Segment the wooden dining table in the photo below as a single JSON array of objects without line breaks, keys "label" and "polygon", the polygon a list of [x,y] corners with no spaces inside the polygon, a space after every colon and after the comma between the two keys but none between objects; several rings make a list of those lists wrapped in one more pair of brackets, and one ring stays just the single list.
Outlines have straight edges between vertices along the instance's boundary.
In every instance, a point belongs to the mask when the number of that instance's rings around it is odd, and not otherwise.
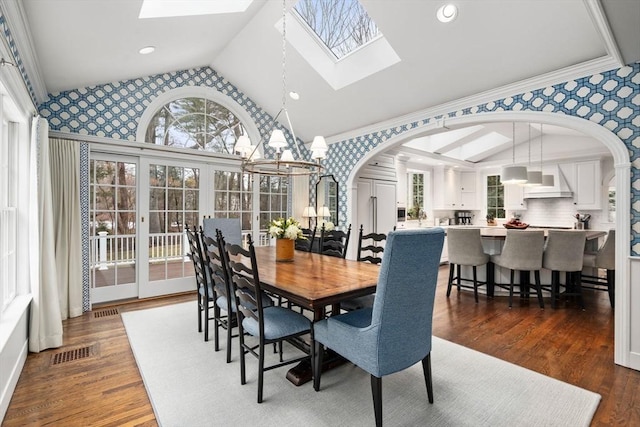
[{"label": "wooden dining table", "polygon": [[[275,247],[255,247],[256,258],[261,285],[263,289],[275,295],[280,296],[297,305],[312,312],[314,321],[323,319],[326,315],[326,307],[331,306],[331,313],[339,313],[341,301],[375,293],[380,267],[377,265],[302,251],[295,251],[293,262],[275,262]],[[286,378],[295,385],[304,384],[312,379],[311,364],[304,361],[288,371]],[[331,352],[323,357],[323,371],[345,363],[344,359]]]},{"label": "wooden dining table", "polygon": [[327,306],[332,306],[332,312],[337,313],[341,301],[374,293],[376,288],[379,271],[378,265],[350,260],[302,251],[296,251],[293,262],[275,262],[275,247],[255,247],[256,257],[261,285],[266,290],[271,293],[285,298],[293,303],[313,312],[313,320],[320,320],[325,317],[325,310]]}]

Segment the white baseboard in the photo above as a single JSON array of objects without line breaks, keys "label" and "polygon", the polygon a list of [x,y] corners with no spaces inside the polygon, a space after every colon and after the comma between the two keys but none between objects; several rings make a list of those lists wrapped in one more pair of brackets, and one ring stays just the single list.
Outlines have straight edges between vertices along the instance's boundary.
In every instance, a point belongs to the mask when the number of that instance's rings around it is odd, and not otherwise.
[{"label": "white baseboard", "polygon": [[15,361],[15,363],[7,379],[5,388],[2,390],[2,394],[0,397],[0,423],[3,421],[7,411],[14,391],[27,358],[28,352],[28,338],[24,343],[21,349],[18,357]]}]

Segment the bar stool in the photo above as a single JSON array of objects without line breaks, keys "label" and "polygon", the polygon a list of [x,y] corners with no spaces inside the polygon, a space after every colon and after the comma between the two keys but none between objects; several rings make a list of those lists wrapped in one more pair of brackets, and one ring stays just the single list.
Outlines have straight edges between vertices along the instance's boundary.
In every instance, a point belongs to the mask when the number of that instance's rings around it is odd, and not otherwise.
[{"label": "bar stool", "polygon": [[[527,272],[527,277],[531,270],[534,271],[535,279],[535,287],[540,308],[544,308],[544,302],[542,297],[540,279],[540,270],[542,267],[542,262],[544,247],[544,231],[529,231],[508,229],[507,232],[504,246],[501,254],[491,256],[491,262],[498,266],[510,269],[509,300],[509,307],[512,308],[512,301],[514,290],[514,271]],[[521,296],[528,294],[530,288],[532,287],[528,280],[522,280],[526,277],[521,274],[520,292]],[[504,284],[499,286],[505,288]]]},{"label": "bar stool", "polygon": [[[446,297],[450,296],[453,283],[455,280],[458,291],[462,288],[469,288],[474,290],[475,303],[478,303],[478,285],[487,285],[487,281],[479,282],[477,279],[477,266],[485,265],[490,261],[490,256],[484,252],[481,239],[481,230],[476,228],[452,228],[447,230],[447,237],[448,255],[450,266],[449,278]],[[461,275],[461,266],[472,266],[473,279],[463,278]],[[464,285],[460,282],[472,282],[473,286]],[[454,271],[457,267],[457,274],[454,278]]]},{"label": "bar stool", "polygon": [[615,308],[615,229],[609,231],[606,241],[601,248],[595,253],[588,252],[584,254],[583,267],[606,270],[606,279],[597,276],[582,274],[582,283],[586,283],[594,286],[581,286],[586,289],[599,290],[604,290],[608,291],[611,307]]},{"label": "bar stool", "polygon": [[580,306],[584,311],[584,303],[582,295],[581,276],[583,265],[584,248],[586,239],[586,232],[575,230],[549,230],[544,251],[542,267],[552,271],[552,279],[550,287],[552,307],[556,308],[558,300],[560,296],[560,272],[566,272],[565,289],[564,296],[578,296]]}]

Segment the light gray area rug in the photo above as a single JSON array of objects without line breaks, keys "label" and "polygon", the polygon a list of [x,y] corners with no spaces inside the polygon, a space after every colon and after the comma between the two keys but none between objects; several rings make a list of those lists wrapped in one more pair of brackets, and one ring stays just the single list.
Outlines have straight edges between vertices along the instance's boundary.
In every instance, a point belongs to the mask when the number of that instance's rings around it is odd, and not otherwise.
[{"label": "light gray area rug", "polygon": [[[294,425],[317,426],[370,426],[375,425],[369,375],[350,363],[323,374],[321,392],[315,392],[310,382],[297,388],[284,378],[289,366],[265,372],[264,402],[257,405],[257,360],[251,356],[247,357],[247,385],[240,385],[237,339],[233,341],[233,363],[225,364],[225,339],[221,340],[221,351],[214,352],[213,339],[205,343],[202,334],[197,332],[196,302],[122,313],[128,337],[159,423],[163,426],[285,426]],[[421,363],[404,371],[383,378],[383,417],[386,426],[588,426],[600,401],[600,395],[551,378],[444,340],[434,337],[432,353],[434,404],[428,404]],[[299,354],[296,349],[288,347],[289,355]]]}]

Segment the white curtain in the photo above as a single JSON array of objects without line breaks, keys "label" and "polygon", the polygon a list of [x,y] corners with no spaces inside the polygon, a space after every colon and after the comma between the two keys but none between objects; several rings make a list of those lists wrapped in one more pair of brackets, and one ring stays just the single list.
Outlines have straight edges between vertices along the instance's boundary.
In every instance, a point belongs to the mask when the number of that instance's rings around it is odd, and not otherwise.
[{"label": "white curtain", "polygon": [[33,352],[39,352],[43,350],[62,346],[63,341],[62,337],[63,333],[62,320],[60,308],[55,256],[55,234],[49,161],[48,123],[45,119],[38,117],[33,120],[31,137],[29,207],[29,253],[30,287],[32,298],[30,314],[29,350]]},{"label": "white curtain", "polygon": [[77,141],[58,139],[50,139],[50,158],[53,219],[55,226],[55,254],[57,274],[57,280],[60,302],[60,310],[63,319],[82,315],[82,258],[80,188],[80,147]]}]

